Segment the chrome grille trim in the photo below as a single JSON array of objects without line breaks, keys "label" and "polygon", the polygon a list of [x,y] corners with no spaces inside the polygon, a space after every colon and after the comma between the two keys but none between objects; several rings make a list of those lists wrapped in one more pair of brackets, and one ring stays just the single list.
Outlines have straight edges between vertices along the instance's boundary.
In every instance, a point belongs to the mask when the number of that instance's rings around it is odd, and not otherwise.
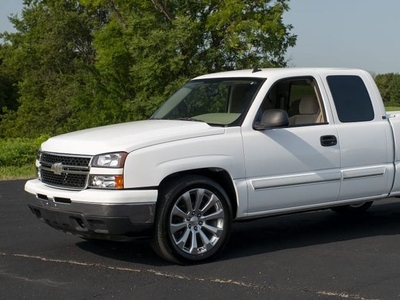
[{"label": "chrome grille trim", "polygon": [[39,178],[45,185],[64,189],[79,190],[87,189],[88,182],[88,178],[92,156],[73,155],[47,152],[43,152],[38,155],[39,168],[38,166]]}]

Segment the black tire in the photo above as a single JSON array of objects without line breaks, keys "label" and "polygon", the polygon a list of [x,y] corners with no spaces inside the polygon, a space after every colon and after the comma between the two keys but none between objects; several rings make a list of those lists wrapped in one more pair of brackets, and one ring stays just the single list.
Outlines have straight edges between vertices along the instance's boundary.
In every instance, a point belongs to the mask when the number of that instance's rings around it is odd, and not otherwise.
[{"label": "black tire", "polygon": [[340,206],[331,208],[334,211],[338,213],[344,214],[361,213],[366,211],[370,208],[373,203],[373,201],[369,201],[371,202],[366,202],[357,204]]},{"label": "black tire", "polygon": [[163,258],[171,262],[181,264],[186,264],[203,263],[215,258],[223,249],[227,243],[230,235],[232,220],[232,209],[227,195],[223,188],[213,180],[203,176],[190,175],[171,182],[163,189],[160,190],[157,205],[154,234],[152,238],[151,244],[156,253]]}]

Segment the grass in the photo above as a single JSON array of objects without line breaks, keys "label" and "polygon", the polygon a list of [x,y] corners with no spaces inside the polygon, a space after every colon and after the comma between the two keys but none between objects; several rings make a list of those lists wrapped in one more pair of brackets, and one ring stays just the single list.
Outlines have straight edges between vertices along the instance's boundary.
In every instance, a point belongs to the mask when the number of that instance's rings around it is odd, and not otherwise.
[{"label": "grass", "polygon": [[48,138],[48,136],[42,136],[36,139],[20,138],[12,138],[0,140],[0,180],[2,180],[32,178],[36,176],[35,163],[36,154],[40,144]]},{"label": "grass", "polygon": [[386,111],[400,111],[400,107],[396,106],[389,106],[385,107]]},{"label": "grass", "polygon": [[8,180],[23,179],[27,179],[36,177],[36,170],[34,164],[30,164],[18,167],[14,166],[4,166],[6,167],[1,166],[0,169],[0,180]]}]

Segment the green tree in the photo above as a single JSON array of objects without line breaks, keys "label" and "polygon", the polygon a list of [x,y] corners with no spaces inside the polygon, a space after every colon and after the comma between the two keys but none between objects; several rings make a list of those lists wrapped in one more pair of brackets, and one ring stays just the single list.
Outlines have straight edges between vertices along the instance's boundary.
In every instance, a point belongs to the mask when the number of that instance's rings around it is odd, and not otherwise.
[{"label": "green tree", "polygon": [[7,136],[22,136],[27,137],[38,136],[43,133],[54,134],[64,131],[68,120],[74,113],[72,104],[77,98],[82,99],[87,96],[86,91],[87,80],[91,75],[90,68],[93,64],[95,59],[95,52],[92,46],[92,30],[100,22],[98,14],[91,15],[76,1],[66,1],[49,0],[45,1],[25,1],[21,19],[14,16],[10,19],[18,33],[4,33],[2,36],[8,46],[3,49],[3,66],[18,75],[19,106],[17,112],[10,112],[4,115],[1,124],[1,134]]},{"label": "green tree", "polygon": [[[296,37],[290,33],[292,26],[283,24],[282,17],[284,11],[289,9],[288,1],[216,0],[177,1],[155,0],[150,1],[136,0],[81,0],[82,4],[94,10],[101,8],[109,12],[110,20],[100,31],[96,32],[94,41],[97,54],[96,67],[101,75],[106,98],[116,98],[123,101],[119,105],[125,112],[124,117],[138,119],[148,117],[160,103],[180,85],[195,76],[206,73],[237,69],[251,68],[257,65],[263,67],[286,66],[285,53],[287,48],[295,45]],[[117,99],[110,99],[111,103]]]},{"label": "green tree", "polygon": [[0,73],[0,122],[2,119],[2,115],[7,112],[10,111],[16,111],[18,107],[18,102],[17,100],[18,96],[17,81],[11,77]]},{"label": "green tree", "polygon": [[400,105],[400,74],[395,74],[392,79],[391,83],[390,84],[390,102],[393,103]]},{"label": "green tree", "polygon": [[391,102],[390,101],[390,84],[392,80],[394,74],[392,73],[388,73],[390,74],[379,74],[375,77],[375,81],[378,88],[380,92],[382,98],[385,103]]},{"label": "green tree", "polygon": [[375,77],[375,81],[380,92],[382,98],[385,104],[391,106],[396,106],[400,105],[400,74],[396,73],[389,73],[385,74],[380,74]]},{"label": "green tree", "polygon": [[8,111],[16,111],[18,107],[18,100],[17,77],[8,70],[3,64],[3,54],[8,45],[0,45],[0,123],[2,118],[2,115]]},{"label": "green tree", "polygon": [[37,136],[41,134],[54,134],[99,125],[146,118],[155,110],[158,105],[189,79],[200,74],[243,68],[286,66],[285,54],[287,49],[295,45],[296,36],[291,33],[292,26],[283,24],[282,14],[289,9],[288,0],[195,0],[25,0],[21,18],[11,17],[17,33],[1,35],[8,46],[2,54],[4,67],[17,74],[19,98],[17,111],[9,110],[0,122],[0,136]]}]

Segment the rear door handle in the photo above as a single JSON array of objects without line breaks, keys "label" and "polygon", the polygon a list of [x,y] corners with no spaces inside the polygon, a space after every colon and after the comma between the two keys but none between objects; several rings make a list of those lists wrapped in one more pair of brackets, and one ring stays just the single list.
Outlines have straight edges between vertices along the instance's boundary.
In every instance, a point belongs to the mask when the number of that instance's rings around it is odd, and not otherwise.
[{"label": "rear door handle", "polygon": [[320,142],[322,146],[326,147],[335,146],[337,144],[337,140],[336,136],[332,135],[327,135],[325,136],[321,136],[320,138]]}]

